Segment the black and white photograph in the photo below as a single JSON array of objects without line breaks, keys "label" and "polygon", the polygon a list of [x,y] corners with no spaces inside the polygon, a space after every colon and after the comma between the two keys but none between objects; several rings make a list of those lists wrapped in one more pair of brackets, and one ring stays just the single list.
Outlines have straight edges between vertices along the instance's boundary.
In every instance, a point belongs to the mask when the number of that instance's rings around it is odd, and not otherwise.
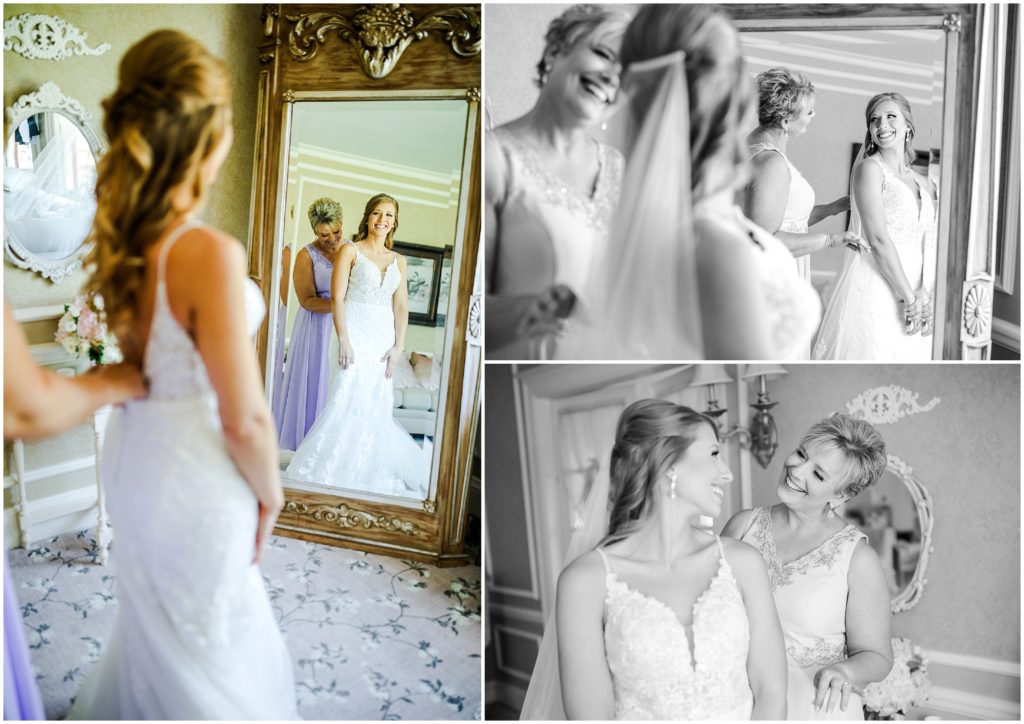
[{"label": "black and white photograph", "polygon": [[488,364],[486,368],[486,715],[487,719],[610,720],[1018,719],[1020,715],[1020,370],[1017,364],[968,365],[704,364]]},{"label": "black and white photograph", "polygon": [[1019,7],[1002,5],[819,5],[807,4],[509,5],[488,3],[487,52],[502,62],[486,64],[487,153],[485,162],[487,357],[496,360],[814,360],[902,362],[1019,359],[1020,120]]}]

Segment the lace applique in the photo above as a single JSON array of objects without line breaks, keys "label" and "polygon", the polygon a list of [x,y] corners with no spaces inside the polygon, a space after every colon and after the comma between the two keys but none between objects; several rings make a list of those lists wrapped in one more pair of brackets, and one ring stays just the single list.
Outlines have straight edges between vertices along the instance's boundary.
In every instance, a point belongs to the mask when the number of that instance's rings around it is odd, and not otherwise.
[{"label": "lace applique", "polygon": [[356,250],[356,260],[350,273],[350,279],[346,298],[346,302],[356,302],[391,307],[394,293],[401,281],[401,275],[398,265],[397,255],[388,265],[383,273],[376,264],[358,250]]},{"label": "lace applique", "polygon": [[687,629],[667,604],[631,588],[612,572],[602,551],[598,550],[606,565],[605,640],[609,668],[613,679],[616,719],[630,720],[651,719],[676,720],[749,718],[753,700],[745,667],[749,645],[749,627],[744,603],[726,559],[721,553],[718,572],[694,604],[692,630],[693,652],[691,656]]},{"label": "lace applique", "polygon": [[593,196],[588,198],[571,189],[560,179],[545,171],[544,165],[534,150],[508,133],[499,131],[494,134],[508,153],[516,159],[526,175],[534,180],[548,202],[565,207],[580,217],[585,224],[599,232],[606,233],[619,196],[624,167],[624,159],[618,151],[597,141],[599,168]]},{"label": "lace applique", "polygon": [[783,564],[779,559],[771,531],[771,523],[770,508],[759,508],[752,515],[756,516],[752,531],[754,543],[761,553],[766,563],[773,592],[794,582],[797,575],[806,573],[815,568],[831,568],[842,550],[849,544],[866,536],[854,526],[849,524],[829,537],[818,547],[793,561]]},{"label": "lace applique", "polygon": [[848,655],[845,637],[828,639],[816,637],[811,645],[804,645],[790,644],[786,650],[788,659],[801,668],[818,667],[829,665],[846,659]]},{"label": "lace applique", "polygon": [[935,226],[933,207],[929,195],[924,193],[915,174],[914,179],[917,190],[916,194],[896,176],[892,169],[882,162],[877,161],[883,173],[882,188],[882,199],[887,229],[892,240],[896,246],[920,253],[922,237]]}]

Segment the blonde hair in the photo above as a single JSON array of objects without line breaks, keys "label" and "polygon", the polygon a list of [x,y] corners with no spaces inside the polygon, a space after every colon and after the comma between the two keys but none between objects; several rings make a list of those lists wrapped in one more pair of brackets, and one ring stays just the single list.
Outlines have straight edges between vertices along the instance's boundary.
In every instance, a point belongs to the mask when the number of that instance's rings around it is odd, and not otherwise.
[{"label": "blonde hair", "polygon": [[387,194],[381,193],[372,197],[367,203],[355,237],[353,241],[362,240],[368,238],[368,217],[378,205],[385,202],[390,203],[394,206],[395,213],[394,218],[394,224],[387,236],[385,242],[386,248],[391,249],[393,244],[393,238],[398,226],[399,204],[395,198]]},{"label": "blonde hair", "polygon": [[324,196],[313,201],[308,210],[308,215],[312,230],[316,233],[319,226],[326,225],[333,228],[342,226],[343,210],[340,203]]},{"label": "blonde hair", "polygon": [[111,146],[98,164],[96,188],[97,210],[90,238],[93,244],[87,263],[93,268],[85,290],[103,295],[110,329],[130,345],[130,330],[146,271],[145,253],[179,213],[172,205],[172,193],[183,184],[190,185],[197,204],[206,193],[200,165],[217,148],[231,124],[230,88],[226,66],[193,38],[176,30],[161,30],[151,33],[131,47],[120,61],[117,90],[102,102],[105,132]]},{"label": "blonde hair", "polygon": [[813,444],[830,446],[841,452],[845,460],[841,490],[842,494],[852,498],[875,483],[885,471],[888,464],[885,441],[875,428],[865,420],[840,413],[836,413],[813,425],[807,432],[801,442],[802,446]]}]

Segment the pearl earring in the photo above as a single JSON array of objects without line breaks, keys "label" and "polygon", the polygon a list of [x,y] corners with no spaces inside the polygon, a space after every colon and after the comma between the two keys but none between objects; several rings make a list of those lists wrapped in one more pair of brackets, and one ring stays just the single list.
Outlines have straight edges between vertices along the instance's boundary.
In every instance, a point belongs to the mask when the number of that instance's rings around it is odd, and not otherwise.
[{"label": "pearl earring", "polygon": [[668,471],[668,477],[670,482],[669,493],[669,499],[676,499],[677,478],[677,474],[673,468]]},{"label": "pearl earring", "polygon": [[830,504],[828,507],[828,512],[826,517],[830,520],[834,519],[835,518],[835,514],[834,509]]}]

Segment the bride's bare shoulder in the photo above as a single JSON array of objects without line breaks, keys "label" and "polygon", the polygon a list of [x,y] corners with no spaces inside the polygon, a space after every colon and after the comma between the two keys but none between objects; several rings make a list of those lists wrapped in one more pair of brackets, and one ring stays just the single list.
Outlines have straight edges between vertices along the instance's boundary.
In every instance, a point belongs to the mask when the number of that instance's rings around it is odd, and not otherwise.
[{"label": "bride's bare shoulder", "polygon": [[559,577],[558,588],[560,595],[580,596],[584,597],[604,588],[605,565],[598,550],[594,549],[581,555],[564,568]]}]

